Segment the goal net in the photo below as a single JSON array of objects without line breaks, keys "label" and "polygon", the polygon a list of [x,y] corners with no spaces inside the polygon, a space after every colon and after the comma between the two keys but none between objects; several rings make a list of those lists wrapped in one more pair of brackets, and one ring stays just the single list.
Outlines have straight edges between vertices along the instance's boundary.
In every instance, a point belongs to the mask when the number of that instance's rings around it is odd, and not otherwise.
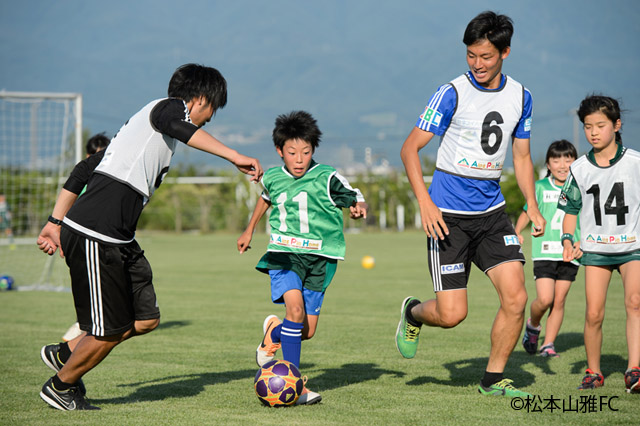
[{"label": "goal net", "polygon": [[82,98],[80,94],[70,93],[40,93],[0,91],[0,275],[12,276],[18,289],[69,289],[68,271],[64,262],[58,255],[48,256],[40,251],[35,244],[36,238],[52,210],[58,193],[72,168],[82,157]]}]

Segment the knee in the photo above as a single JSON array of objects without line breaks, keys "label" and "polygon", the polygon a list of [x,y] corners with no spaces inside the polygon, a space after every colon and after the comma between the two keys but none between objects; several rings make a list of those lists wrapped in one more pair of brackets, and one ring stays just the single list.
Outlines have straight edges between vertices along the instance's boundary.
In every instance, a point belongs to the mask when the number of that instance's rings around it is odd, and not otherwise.
[{"label": "knee", "polygon": [[625,307],[628,315],[640,316],[640,293],[634,293],[625,298]]},{"label": "knee", "polygon": [[152,319],[148,320],[141,320],[135,321],[135,334],[140,335],[148,333],[155,329],[159,326],[160,320],[158,319]]},{"label": "knee", "polygon": [[545,310],[549,309],[549,308],[553,303],[554,305],[554,299],[553,297],[543,296],[538,296],[537,299],[538,302],[540,307]]},{"label": "knee", "polygon": [[586,325],[592,327],[597,326],[601,326],[604,319],[604,309],[590,309],[588,306],[586,310],[585,319]]},{"label": "knee", "polygon": [[302,336],[302,340],[308,340],[312,338],[315,334],[315,330],[303,330]]},{"label": "knee", "polygon": [[512,315],[524,315],[525,310],[528,298],[526,291],[524,289],[512,294],[507,298],[503,298],[502,308]]},{"label": "knee", "polygon": [[466,319],[467,314],[466,310],[465,312],[458,311],[456,312],[452,312],[444,313],[440,315],[440,327],[445,328],[452,328],[456,326]]},{"label": "knee", "polygon": [[294,305],[290,306],[287,306],[286,310],[287,314],[286,316],[292,321],[298,323],[300,323],[304,321],[305,311],[303,306],[301,305]]}]

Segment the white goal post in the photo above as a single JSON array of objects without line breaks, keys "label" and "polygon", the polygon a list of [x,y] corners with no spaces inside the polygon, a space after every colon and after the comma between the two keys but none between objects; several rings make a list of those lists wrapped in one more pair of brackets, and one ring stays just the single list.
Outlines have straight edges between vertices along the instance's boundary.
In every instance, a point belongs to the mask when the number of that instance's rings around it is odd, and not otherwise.
[{"label": "white goal post", "polygon": [[[82,126],[82,95],[77,93],[19,92],[0,91],[0,275],[9,275],[13,277],[17,286],[49,285],[61,285],[60,280],[68,282],[68,273],[63,261],[56,255],[50,258],[38,250],[34,240],[53,209],[58,192],[74,165],[84,157]],[[61,264],[63,275],[59,281],[52,273]]]}]

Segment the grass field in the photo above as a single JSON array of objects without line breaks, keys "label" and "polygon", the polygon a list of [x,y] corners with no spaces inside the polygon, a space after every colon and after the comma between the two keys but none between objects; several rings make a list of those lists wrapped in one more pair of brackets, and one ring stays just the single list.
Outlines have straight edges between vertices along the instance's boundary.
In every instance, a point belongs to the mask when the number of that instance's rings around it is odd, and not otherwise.
[{"label": "grass field", "polygon": [[[261,338],[264,316],[273,313],[283,316],[283,308],[270,303],[268,279],[253,268],[266,247],[266,236],[257,234],[251,251],[241,256],[235,251],[235,235],[139,235],[139,240],[154,268],[155,284],[162,314],[162,325],[153,333],[124,342],[84,378],[90,401],[103,409],[98,412],[63,412],[49,408],[38,396],[42,384],[53,374],[38,357],[42,345],[57,341],[74,319],[71,294],[36,291],[0,293],[0,351],[3,361],[0,371],[0,424],[30,425],[77,424],[139,425],[212,424],[334,425],[441,424],[638,424],[640,397],[624,392],[623,373],[626,367],[625,318],[622,286],[617,273],[610,287],[605,321],[602,363],[606,386],[588,393],[576,391],[586,366],[582,337],[584,313],[584,277],[582,269],[568,297],[564,324],[555,345],[561,358],[549,359],[528,355],[518,343],[505,372],[519,387],[541,397],[530,410],[514,410],[508,398],[482,396],[475,390],[486,365],[489,348],[489,332],[498,304],[494,289],[481,272],[474,268],[469,289],[470,308],[468,318],[455,329],[446,330],[423,327],[417,356],[405,361],[395,349],[394,338],[401,300],[409,294],[423,299],[433,297],[426,261],[426,239],[421,232],[401,233],[368,233],[347,235],[347,260],[341,264],[326,297],[316,337],[303,343],[301,370],[309,379],[309,388],[322,394],[323,402],[314,406],[272,409],[261,406],[253,391],[255,349]],[[363,270],[359,259],[366,254],[376,257],[375,269]],[[535,296],[530,262],[526,266],[530,302]],[[554,397],[559,408],[551,411],[549,398]]]}]

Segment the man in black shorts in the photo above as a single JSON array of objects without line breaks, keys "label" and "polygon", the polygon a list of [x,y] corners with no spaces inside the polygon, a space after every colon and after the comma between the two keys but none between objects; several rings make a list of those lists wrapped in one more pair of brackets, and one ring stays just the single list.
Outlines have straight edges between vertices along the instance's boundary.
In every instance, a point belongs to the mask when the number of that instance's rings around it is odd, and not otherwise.
[{"label": "man in black shorts", "polygon": [[[264,172],[258,160],[245,156],[226,146],[202,129],[217,109],[225,107],[227,98],[226,81],[216,69],[194,64],[186,64],[177,69],[170,80],[167,98],[154,100],[145,106],[122,126],[106,150],[100,152],[102,158],[97,161],[91,157],[79,163],[60,193],[52,214],[36,241],[40,249],[51,256],[60,247],[60,255],[65,257],[70,270],[74,300],[80,329],[86,332],[71,353],[57,345],[47,345],[42,350],[43,361],[58,373],[44,383],[40,396],[46,403],[59,410],[98,409],[86,401],[81,377],[100,363],[116,345],[131,337],[149,332],[158,327],[160,315],[152,282],[151,267],[135,239],[136,226],[142,210],[168,171],[171,159],[179,141],[189,146],[224,158],[258,182]],[[88,188],[81,198],[76,197],[86,182]]]}]

